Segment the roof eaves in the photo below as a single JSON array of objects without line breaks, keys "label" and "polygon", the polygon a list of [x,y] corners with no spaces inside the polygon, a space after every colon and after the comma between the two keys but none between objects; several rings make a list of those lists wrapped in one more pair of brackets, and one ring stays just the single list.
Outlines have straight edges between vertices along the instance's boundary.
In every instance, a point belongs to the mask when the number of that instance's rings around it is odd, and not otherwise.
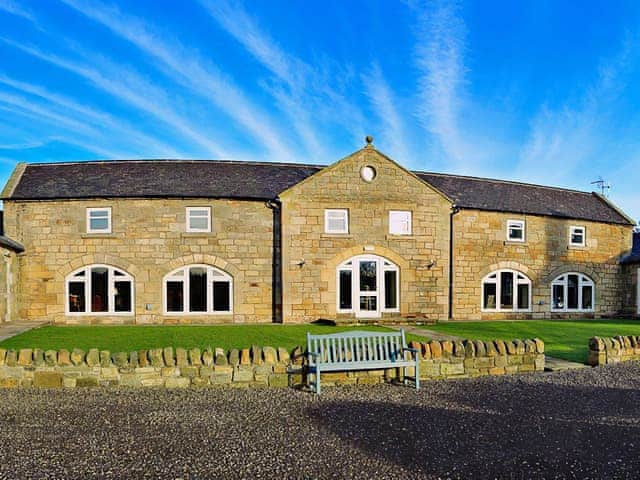
[{"label": "roof eaves", "polygon": [[610,208],[612,209],[626,220],[627,220],[629,224],[634,226],[637,225],[637,221],[633,219],[629,216],[616,205],[605,196],[596,192],[592,192],[593,195],[604,203]]}]

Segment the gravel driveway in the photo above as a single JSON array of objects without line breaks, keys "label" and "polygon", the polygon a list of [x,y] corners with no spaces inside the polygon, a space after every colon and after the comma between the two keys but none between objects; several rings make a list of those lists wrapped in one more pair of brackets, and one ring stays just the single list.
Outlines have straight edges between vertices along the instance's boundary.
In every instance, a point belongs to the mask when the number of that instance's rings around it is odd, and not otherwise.
[{"label": "gravel driveway", "polygon": [[177,391],[155,390],[0,390],[0,478],[442,478],[638,478],[640,467],[640,363],[622,365],[558,373],[425,383],[419,394],[410,388],[394,386],[327,388],[321,396],[284,389],[218,389]]}]

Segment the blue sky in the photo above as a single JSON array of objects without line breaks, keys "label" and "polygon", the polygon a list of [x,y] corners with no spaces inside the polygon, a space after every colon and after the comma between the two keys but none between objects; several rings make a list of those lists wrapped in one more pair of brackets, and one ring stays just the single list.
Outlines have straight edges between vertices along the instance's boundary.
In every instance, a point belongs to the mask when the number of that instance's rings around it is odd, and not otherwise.
[{"label": "blue sky", "polygon": [[210,158],[330,164],[364,145],[364,135],[373,134],[376,147],[409,168],[500,178],[587,190],[599,175],[612,184],[609,196],[635,219],[640,217],[640,2],[489,1],[462,2],[376,1],[260,1],[237,3],[222,0],[106,2],[87,0],[0,0],[0,180],[4,181],[17,161],[52,161],[112,158]]}]

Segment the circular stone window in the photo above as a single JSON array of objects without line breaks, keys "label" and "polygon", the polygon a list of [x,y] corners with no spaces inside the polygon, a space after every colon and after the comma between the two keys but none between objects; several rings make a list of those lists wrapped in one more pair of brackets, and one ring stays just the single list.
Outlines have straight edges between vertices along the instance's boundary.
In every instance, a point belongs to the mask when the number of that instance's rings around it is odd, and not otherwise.
[{"label": "circular stone window", "polygon": [[376,177],[377,173],[374,167],[368,165],[363,167],[362,167],[360,171],[361,178],[366,182],[372,182]]}]

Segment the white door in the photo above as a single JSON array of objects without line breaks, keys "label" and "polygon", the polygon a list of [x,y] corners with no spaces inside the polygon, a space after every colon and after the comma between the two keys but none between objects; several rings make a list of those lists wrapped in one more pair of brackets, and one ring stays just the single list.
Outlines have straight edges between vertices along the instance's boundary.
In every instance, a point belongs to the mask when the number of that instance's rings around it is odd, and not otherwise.
[{"label": "white door", "polygon": [[376,318],[380,317],[380,271],[380,263],[377,258],[358,258],[358,262],[355,281],[356,281],[356,287],[355,306],[356,316],[362,318]]}]

